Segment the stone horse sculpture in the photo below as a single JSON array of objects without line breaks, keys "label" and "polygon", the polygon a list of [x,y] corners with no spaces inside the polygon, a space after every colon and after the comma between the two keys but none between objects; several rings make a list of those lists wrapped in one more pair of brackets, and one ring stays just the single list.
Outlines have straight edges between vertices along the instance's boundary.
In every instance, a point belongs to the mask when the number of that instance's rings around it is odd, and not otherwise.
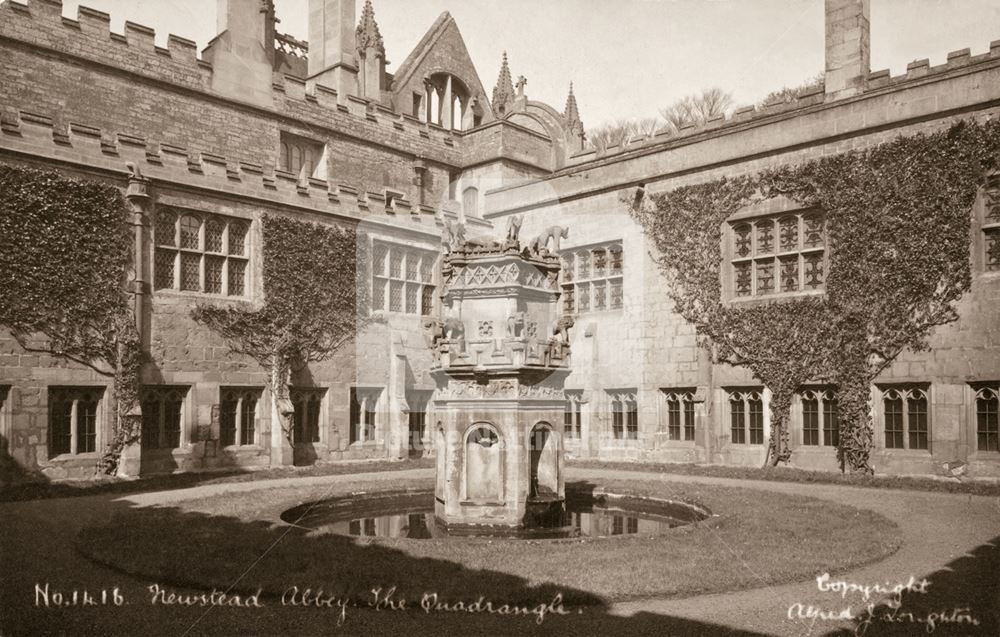
[{"label": "stone horse sculpture", "polygon": [[[529,243],[527,248],[530,253],[538,256],[544,248],[550,254],[557,254],[560,249],[560,240],[568,237],[568,228],[561,226],[555,225],[548,228]],[[553,248],[549,249],[550,240]]]}]

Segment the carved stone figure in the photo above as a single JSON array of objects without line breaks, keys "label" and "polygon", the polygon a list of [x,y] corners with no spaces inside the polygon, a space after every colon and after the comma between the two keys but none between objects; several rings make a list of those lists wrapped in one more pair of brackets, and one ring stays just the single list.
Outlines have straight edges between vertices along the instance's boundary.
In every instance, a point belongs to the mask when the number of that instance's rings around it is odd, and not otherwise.
[{"label": "carved stone figure", "polygon": [[485,236],[479,236],[475,237],[470,237],[464,240],[463,245],[463,249],[470,252],[481,251],[496,251],[500,250],[500,243],[495,239]]},{"label": "carved stone figure", "polygon": [[513,215],[508,218],[506,241],[510,243],[517,243],[519,239],[519,234],[522,221],[522,216],[518,215]]},{"label": "carved stone figure", "polygon": [[454,244],[454,232],[451,223],[446,221],[443,226],[442,230],[441,245],[443,254],[448,255],[451,253],[453,242]]},{"label": "carved stone figure", "polygon": [[130,174],[130,178],[135,179],[144,179],[144,178],[138,165],[133,162],[126,162],[126,167]]},{"label": "carved stone figure", "polygon": [[573,326],[575,322],[572,316],[564,315],[556,320],[552,328],[553,336],[560,342],[567,345],[570,343],[569,329]]},{"label": "carved stone figure", "polygon": [[[529,243],[527,248],[530,253],[538,256],[544,248],[550,254],[558,254],[560,247],[560,240],[568,237],[568,228],[556,225],[548,228]],[[549,249],[549,243],[551,239],[553,248]]]},{"label": "carved stone figure", "polygon": [[423,321],[424,334],[428,347],[435,351],[440,341],[445,338],[444,323],[438,319],[433,318]]},{"label": "carved stone figure", "polygon": [[465,229],[464,224],[445,220],[442,235],[442,244],[445,254],[449,254],[453,251],[460,248],[466,239],[465,234]]},{"label": "carved stone figure", "polygon": [[509,338],[521,338],[525,325],[525,312],[517,312],[509,316],[507,320],[506,336]]},{"label": "carved stone figure", "polygon": [[446,317],[443,322],[443,329],[446,340],[460,340],[464,339],[465,333],[464,324],[460,319],[452,317]]}]

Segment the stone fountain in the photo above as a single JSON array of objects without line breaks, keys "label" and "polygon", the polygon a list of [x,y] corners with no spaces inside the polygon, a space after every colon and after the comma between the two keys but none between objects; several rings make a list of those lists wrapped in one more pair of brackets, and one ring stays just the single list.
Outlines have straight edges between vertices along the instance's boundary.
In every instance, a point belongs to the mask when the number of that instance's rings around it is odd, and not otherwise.
[{"label": "stone fountain", "polygon": [[518,237],[520,218],[511,217],[505,239],[465,238],[463,225],[447,224],[442,247],[442,316],[425,324],[435,360],[431,373],[437,385],[432,410],[438,416],[434,428],[437,457],[435,508],[436,520],[451,532],[529,533],[561,524],[565,505],[562,439],[563,435],[564,381],[569,372],[569,333],[573,319],[559,315],[559,240],[567,236],[566,229],[554,226],[522,248]]}]

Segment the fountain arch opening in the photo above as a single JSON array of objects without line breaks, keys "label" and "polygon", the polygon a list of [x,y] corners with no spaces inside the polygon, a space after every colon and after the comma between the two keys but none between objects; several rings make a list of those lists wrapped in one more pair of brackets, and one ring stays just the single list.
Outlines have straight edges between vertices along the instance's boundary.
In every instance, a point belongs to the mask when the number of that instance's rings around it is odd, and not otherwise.
[{"label": "fountain arch opening", "polygon": [[465,491],[463,495],[465,500],[475,502],[502,502],[504,498],[503,493],[503,473],[502,438],[500,432],[492,424],[485,422],[478,422],[472,424],[467,430],[464,443],[465,479],[464,483]]},{"label": "fountain arch opening", "polygon": [[529,498],[550,498],[557,497],[559,490],[559,439],[553,428],[549,423],[543,421],[536,424],[532,429],[529,435],[528,445],[529,451],[529,469],[530,483]]}]

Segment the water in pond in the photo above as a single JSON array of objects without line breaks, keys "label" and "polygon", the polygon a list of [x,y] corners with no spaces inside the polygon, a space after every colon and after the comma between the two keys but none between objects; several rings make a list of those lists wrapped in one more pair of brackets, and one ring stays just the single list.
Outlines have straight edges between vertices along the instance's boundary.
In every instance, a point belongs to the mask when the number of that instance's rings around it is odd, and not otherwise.
[{"label": "water in pond", "polygon": [[551,528],[512,533],[507,529],[492,527],[467,528],[460,531],[446,529],[437,522],[433,510],[433,496],[429,494],[409,494],[405,495],[338,498],[299,506],[285,512],[281,517],[287,522],[318,531],[357,537],[425,539],[461,536],[547,538],[651,536],[664,533],[673,528],[703,519],[708,514],[699,508],[676,502],[652,501],[637,498],[599,497],[569,497],[561,520],[555,521]]}]

